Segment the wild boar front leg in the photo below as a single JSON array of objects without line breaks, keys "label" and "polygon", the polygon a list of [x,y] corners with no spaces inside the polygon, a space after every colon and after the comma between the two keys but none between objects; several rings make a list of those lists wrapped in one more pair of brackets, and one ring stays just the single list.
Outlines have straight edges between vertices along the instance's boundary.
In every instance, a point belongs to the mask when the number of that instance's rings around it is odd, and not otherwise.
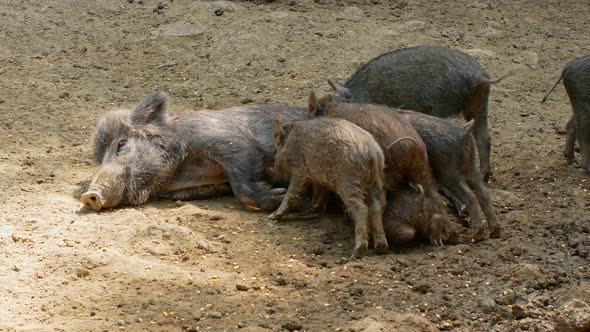
[{"label": "wild boar front leg", "polygon": [[262,162],[259,158],[245,158],[245,160],[240,161],[239,165],[234,165],[230,167],[226,167],[225,171],[229,180],[232,191],[237,198],[248,208],[256,210],[272,211],[278,207],[284,194],[284,190],[273,189],[267,182],[260,181],[259,177],[261,168],[263,167]]},{"label": "wild boar front leg", "polygon": [[282,218],[287,214],[289,210],[296,202],[300,201],[300,197],[305,191],[305,177],[294,173],[291,177],[289,185],[286,194],[285,194],[281,203],[277,210],[268,216],[269,219],[278,220]]}]

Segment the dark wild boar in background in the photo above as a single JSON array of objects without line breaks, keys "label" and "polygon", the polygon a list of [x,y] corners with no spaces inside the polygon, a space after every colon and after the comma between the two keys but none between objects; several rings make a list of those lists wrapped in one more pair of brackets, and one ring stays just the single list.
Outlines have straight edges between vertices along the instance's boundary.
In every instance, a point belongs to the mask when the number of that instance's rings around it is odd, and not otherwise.
[{"label": "dark wild boar in background", "polygon": [[214,111],[201,111],[175,114],[167,110],[168,94],[157,92],[149,96],[133,110],[121,110],[108,113],[99,121],[94,140],[94,157],[101,167],[87,190],[81,197],[81,201],[93,211],[125,205],[138,205],[158,197],[183,200],[202,198],[233,192],[246,207],[271,211],[278,207],[285,191],[281,188],[273,189],[273,166],[275,149],[272,134],[272,120],[277,119],[289,121],[307,118],[307,109],[275,105],[243,106]]},{"label": "dark wild boar in background", "polygon": [[486,182],[491,173],[490,164],[490,150],[491,140],[488,128],[488,98],[491,85],[500,81],[503,77],[494,81],[474,58],[463,52],[442,46],[418,46],[396,50],[380,55],[368,62],[340,85],[331,84],[341,98],[356,102],[368,102],[409,109],[440,117],[449,117],[461,114],[468,120],[475,119],[474,133],[478,147],[481,171]]},{"label": "dark wild boar in background", "polygon": [[481,206],[487,219],[490,238],[499,238],[501,234],[501,228],[499,224],[489,195],[487,191],[480,171],[476,164],[475,142],[471,132],[473,128],[472,120],[464,126],[454,119],[443,119],[412,111],[403,110],[399,112],[410,121],[425,142],[428,153],[430,165],[435,178],[442,190],[449,198],[457,210],[462,210],[464,205],[471,220],[472,228],[472,240],[476,242],[486,239],[486,228],[480,212]]},{"label": "dark wild boar in background", "polygon": [[268,217],[272,219],[279,219],[285,216],[294,202],[306,193],[306,184],[310,183],[338,194],[354,223],[355,229],[355,245],[351,257],[356,258],[363,256],[368,247],[368,235],[372,234],[375,249],[380,253],[387,253],[388,245],[383,231],[382,212],[385,201],[383,189],[383,177],[384,159],[382,151],[369,132],[343,119],[323,118],[282,124],[277,120],[274,126],[274,136],[277,149],[275,158],[276,170],[279,176],[289,180],[289,186],[280,207]]},{"label": "dark wild boar in background", "polygon": [[590,54],[576,59],[566,64],[559,79],[545,95],[542,102],[546,101],[549,95],[562,79],[573,109],[573,114],[566,126],[566,142],[564,151],[564,155],[568,163],[577,163],[574,153],[575,143],[577,140],[579,146],[581,157],[581,167],[590,173]]}]

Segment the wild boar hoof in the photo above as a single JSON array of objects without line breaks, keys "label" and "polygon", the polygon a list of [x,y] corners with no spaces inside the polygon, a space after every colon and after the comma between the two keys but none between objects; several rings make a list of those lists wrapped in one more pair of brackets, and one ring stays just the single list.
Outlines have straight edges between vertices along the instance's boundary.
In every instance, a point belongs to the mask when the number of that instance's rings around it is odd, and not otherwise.
[{"label": "wild boar hoof", "polygon": [[275,188],[270,190],[271,195],[284,195],[286,193],[286,189],[284,188]]},{"label": "wild boar hoof", "polygon": [[388,252],[388,243],[386,238],[384,234],[380,235],[382,236],[377,236],[373,239],[375,251],[379,254],[387,254]]},{"label": "wild boar hoof", "polygon": [[479,227],[474,229],[472,235],[472,242],[475,243],[482,241],[486,239],[485,233],[485,229],[483,227]]},{"label": "wild boar hoof", "polygon": [[492,238],[496,239],[501,237],[501,227],[498,225],[497,225],[491,229],[490,230],[490,238]]},{"label": "wild boar hoof", "polygon": [[484,183],[488,183],[493,177],[493,173],[489,170],[482,170],[483,179]]},{"label": "wild boar hoof", "polygon": [[364,256],[368,248],[368,241],[358,244],[356,244],[351,256],[351,260],[356,259],[358,259]]},{"label": "wild boar hoof", "polygon": [[282,216],[280,215],[275,211],[276,212],[274,212],[267,216],[268,219],[273,220],[280,220]]},{"label": "wild boar hoof", "polygon": [[324,212],[324,210],[322,206],[318,205],[314,205],[309,209],[310,213],[320,213]]},{"label": "wild boar hoof", "polygon": [[436,246],[444,246],[444,242],[443,242],[442,238],[430,238],[430,241],[431,245]]},{"label": "wild boar hoof", "polygon": [[576,159],[572,159],[574,160],[568,161],[568,166],[572,167],[573,168],[580,168],[581,166],[577,160]]}]

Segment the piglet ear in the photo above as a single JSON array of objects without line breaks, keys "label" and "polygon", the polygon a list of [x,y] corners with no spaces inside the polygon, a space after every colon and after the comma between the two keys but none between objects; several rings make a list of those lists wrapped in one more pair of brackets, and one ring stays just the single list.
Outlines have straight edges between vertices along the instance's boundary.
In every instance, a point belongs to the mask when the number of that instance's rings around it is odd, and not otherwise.
[{"label": "piglet ear", "polygon": [[142,125],[153,124],[157,125],[166,123],[168,118],[167,110],[167,106],[169,98],[168,94],[162,91],[158,91],[151,94],[134,109],[131,114],[131,120],[134,125]]},{"label": "piglet ear", "polygon": [[273,136],[275,144],[277,147],[284,144],[286,137],[291,129],[292,127],[292,123],[288,122],[289,123],[282,123],[277,119],[275,119],[273,123]]},{"label": "piglet ear", "polygon": [[318,115],[319,111],[319,104],[316,97],[314,92],[311,92],[309,97],[308,106],[308,114],[309,118],[313,118]]},{"label": "piglet ear", "polygon": [[273,122],[273,135],[274,141],[277,146],[281,144],[282,134],[282,127],[279,120],[277,119],[276,118]]}]

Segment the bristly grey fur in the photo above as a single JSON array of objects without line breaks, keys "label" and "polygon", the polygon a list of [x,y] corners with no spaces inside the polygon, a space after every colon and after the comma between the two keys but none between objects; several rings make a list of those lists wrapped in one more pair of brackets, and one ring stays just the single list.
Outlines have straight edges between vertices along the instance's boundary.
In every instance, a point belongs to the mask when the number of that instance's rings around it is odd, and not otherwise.
[{"label": "bristly grey fur", "polygon": [[[306,115],[306,109],[276,105],[256,105],[230,108],[218,111],[201,111],[175,114],[167,110],[168,96],[160,91],[149,96],[134,109],[109,112],[99,121],[94,139],[94,157],[103,169],[114,163],[124,166],[125,191],[118,204],[140,204],[154,197],[163,196],[175,199],[191,199],[189,193],[195,193],[195,197],[205,193],[212,195],[227,193],[227,187],[219,185],[225,181],[229,183],[233,192],[246,204],[268,210],[276,209],[281,199],[271,192],[272,186],[277,184],[273,177],[272,164],[275,151],[272,138],[272,122],[275,118],[288,121],[303,119]],[[209,187],[206,191],[191,187],[200,183]],[[123,143],[122,151],[117,152]]]}]

